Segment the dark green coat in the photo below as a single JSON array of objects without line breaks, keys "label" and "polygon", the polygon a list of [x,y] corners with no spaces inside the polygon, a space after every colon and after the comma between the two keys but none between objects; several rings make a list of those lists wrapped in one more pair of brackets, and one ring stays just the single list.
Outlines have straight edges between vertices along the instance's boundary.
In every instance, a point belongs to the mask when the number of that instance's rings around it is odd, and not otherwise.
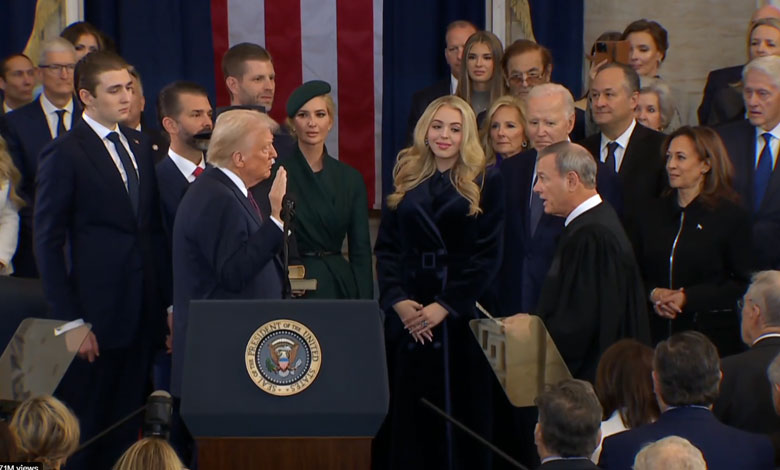
[{"label": "dark green coat", "polygon": [[[322,170],[314,173],[297,145],[294,154],[282,162],[288,173],[287,194],[296,201],[295,217],[293,223],[298,249],[306,269],[306,278],[313,278],[318,280],[318,290],[306,294],[307,298],[373,299],[373,281],[370,239],[368,225],[368,204],[366,190],[361,174],[353,168],[329,156],[325,150]],[[348,260],[340,253],[345,236],[348,240]]]}]

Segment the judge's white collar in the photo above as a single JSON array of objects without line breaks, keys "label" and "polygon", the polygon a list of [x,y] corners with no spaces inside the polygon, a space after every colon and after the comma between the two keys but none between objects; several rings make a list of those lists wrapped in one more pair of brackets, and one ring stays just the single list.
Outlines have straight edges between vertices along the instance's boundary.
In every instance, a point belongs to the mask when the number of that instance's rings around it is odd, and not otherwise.
[{"label": "judge's white collar", "polygon": [[568,226],[573,220],[587,211],[593,208],[602,202],[602,200],[599,194],[595,194],[595,195],[591,197],[584,201],[573,210],[567,217],[565,221],[565,226]]}]

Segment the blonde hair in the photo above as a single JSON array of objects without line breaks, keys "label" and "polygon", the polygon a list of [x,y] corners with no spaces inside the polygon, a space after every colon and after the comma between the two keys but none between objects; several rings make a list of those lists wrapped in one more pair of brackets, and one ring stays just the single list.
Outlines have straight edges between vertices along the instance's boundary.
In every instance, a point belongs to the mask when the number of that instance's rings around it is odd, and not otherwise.
[{"label": "blonde hair", "polygon": [[219,114],[215,124],[209,144],[206,157],[207,162],[217,167],[226,168],[232,161],[232,156],[243,143],[248,135],[257,128],[268,128],[273,134],[278,128],[278,124],[266,114],[254,110],[240,109],[234,109]]},{"label": "blonde hair", "polygon": [[[480,138],[486,157],[486,164],[489,165],[495,164],[496,160],[496,154],[493,148],[493,144],[490,132],[493,116],[501,107],[506,106],[517,110],[520,120],[520,124],[523,129],[523,135],[525,140],[525,131],[526,123],[523,102],[517,97],[510,95],[504,95],[495,100],[491,105],[488,110],[480,130]],[[506,157],[511,157],[515,155],[506,155]]]},{"label": "blonde hair", "polygon": [[6,142],[1,136],[0,139],[0,189],[7,180],[9,186],[8,198],[15,206],[18,209],[24,206],[25,204],[24,200],[19,196],[16,190],[21,180],[21,175],[19,171],[15,166],[8,150]]},{"label": "blonde hair", "polygon": [[68,407],[52,396],[38,396],[24,401],[15,411],[11,421],[11,428],[18,438],[19,456],[23,461],[32,462],[42,462],[46,469],[58,468],[69,457],[75,452],[79,444],[80,434],[78,419]]},{"label": "blonde hair", "polygon": [[468,215],[477,215],[483,211],[479,208],[481,187],[475,182],[485,169],[485,155],[479,142],[475,115],[470,106],[462,99],[454,95],[447,95],[434,100],[427,108],[415,126],[413,145],[399,152],[393,172],[395,191],[387,197],[388,208],[396,209],[406,193],[433,175],[436,171],[435,158],[427,143],[427,134],[435,114],[445,105],[460,111],[462,118],[462,139],[458,158],[450,174],[451,182],[459,194],[469,201],[470,205]]},{"label": "blonde hair", "polygon": [[147,437],[136,442],[126,450],[113,467],[113,470],[136,470],[140,469],[149,470],[180,470],[185,467],[174,450],[166,440],[152,437]]},{"label": "blonde hair", "polygon": [[[312,99],[318,98],[322,98],[325,102],[326,108],[332,124],[335,120],[335,104],[330,94],[325,94],[313,97]],[[292,136],[297,140],[298,137],[295,130],[294,119],[290,117],[286,117],[285,121],[285,125]]]},{"label": "blonde hair", "polygon": [[456,92],[455,94],[464,99],[470,104],[472,99],[473,89],[473,81],[468,72],[468,55],[475,44],[486,44],[491,52],[493,64],[493,71],[490,79],[488,88],[490,93],[489,102],[492,102],[502,95],[506,93],[506,85],[502,68],[503,46],[496,35],[488,31],[478,31],[470,36],[464,47],[461,71]]}]

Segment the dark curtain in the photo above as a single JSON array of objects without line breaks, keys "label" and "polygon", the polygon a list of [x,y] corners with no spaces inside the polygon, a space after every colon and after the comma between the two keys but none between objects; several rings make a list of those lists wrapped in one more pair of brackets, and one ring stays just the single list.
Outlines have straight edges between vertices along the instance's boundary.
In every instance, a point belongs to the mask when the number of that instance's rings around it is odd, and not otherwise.
[{"label": "dark curtain", "polygon": [[444,37],[446,26],[454,20],[463,19],[471,21],[479,28],[485,28],[485,2],[481,0],[386,0],[384,4],[383,29],[384,42],[383,53],[383,105],[382,128],[383,133],[382,154],[382,180],[383,196],[392,191],[392,170],[397,153],[405,144],[407,121],[412,96],[414,92],[448,76],[449,70],[444,57],[445,43]]},{"label": "dark curtain", "polygon": [[534,34],[537,42],[549,48],[552,52],[554,65],[552,77],[552,81],[566,86],[572,93],[576,100],[582,93],[582,67],[584,52],[583,42],[584,26],[584,0],[530,0],[530,9]]},{"label": "dark curtain", "polygon": [[[0,0],[0,58],[4,58],[10,54],[23,52],[32,31],[35,16],[36,2],[29,0]],[[38,58],[34,57],[32,62],[37,63]]]},{"label": "dark curtain", "polygon": [[85,19],[113,38],[119,53],[139,70],[143,83],[146,105],[143,118],[146,126],[159,127],[156,117],[156,96],[163,87],[174,80],[191,80],[205,87],[208,91],[213,107],[215,93],[210,0],[117,0],[113,1],[97,0],[85,0]]}]

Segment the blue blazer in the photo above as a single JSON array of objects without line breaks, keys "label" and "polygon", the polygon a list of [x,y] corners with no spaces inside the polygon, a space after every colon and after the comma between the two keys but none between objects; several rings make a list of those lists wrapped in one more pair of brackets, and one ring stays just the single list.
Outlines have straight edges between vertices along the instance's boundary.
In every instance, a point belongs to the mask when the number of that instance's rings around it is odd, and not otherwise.
[{"label": "blue blazer", "polygon": [[180,202],[190,185],[189,181],[181,172],[171,158],[164,156],[155,167],[160,194],[161,213],[163,226],[170,246],[172,236],[174,221],[177,209]]},{"label": "blue blazer", "polygon": [[282,299],[282,270],[277,257],[283,241],[282,231],[269,219],[262,222],[243,193],[220,169],[211,167],[205,170],[186,192],[180,204],[174,225],[173,234],[174,305],[173,368],[171,390],[174,395],[181,396],[181,384],[186,338],[189,304],[192,299]]},{"label": "blue blazer", "polygon": [[753,199],[756,150],[756,133],[755,128],[747,119],[722,125],[716,128],[725,145],[734,168],[734,187],[740,197],[742,203],[752,215],[753,244],[755,251],[755,259],[758,263],[757,270],[774,269],[780,269],[780,173],[777,169],[778,164],[773,172],[767,189],[758,212],[753,212]]},{"label": "blue blazer", "polygon": [[[33,225],[33,207],[35,199],[35,183],[38,165],[38,158],[41,151],[52,140],[46,117],[41,105],[40,96],[32,102],[2,117],[3,123],[0,127],[15,165],[21,174],[21,179],[18,192],[28,205],[20,209],[20,229],[19,246],[13,260],[16,275],[24,277],[37,277],[37,270],[35,257],[33,253],[32,231]],[[82,110],[77,100],[74,96],[73,103],[72,129],[80,118]]]},{"label": "blue blazer", "polygon": [[128,194],[119,172],[100,138],[84,121],[80,121],[66,134],[44,148],[40,158],[34,219],[35,245],[44,293],[50,305],[53,318],[70,320],[82,317],[91,324],[101,350],[127,347],[142,332],[162,341],[165,331],[165,309],[170,299],[169,258],[160,221],[157,184],[149,144],[141,134],[129,128],[119,127],[127,139],[137,163],[139,176],[139,197],[138,216],[134,214]]},{"label": "blue blazer", "polygon": [[683,437],[701,450],[709,470],[761,470],[774,468],[774,453],[770,440],[765,436],[746,432],[723,424],[707,409],[695,407],[680,407],[663,412],[656,422],[610,436],[604,440],[599,465],[602,469],[615,470],[628,470],[632,468],[635,456],[644,445],[672,435]]},{"label": "blue blazer", "polygon": [[[561,234],[564,227],[564,218],[543,213],[535,232],[531,234],[530,217],[530,202],[534,168],[538,151],[532,149],[502,161],[500,169],[504,182],[506,201],[505,240],[504,257],[495,295],[497,296],[501,315],[510,315],[520,312],[531,312],[535,309],[544,280],[549,269]],[[600,195],[613,206],[619,215],[622,210],[622,192],[620,182],[615,172],[598,161],[597,185]]]}]

